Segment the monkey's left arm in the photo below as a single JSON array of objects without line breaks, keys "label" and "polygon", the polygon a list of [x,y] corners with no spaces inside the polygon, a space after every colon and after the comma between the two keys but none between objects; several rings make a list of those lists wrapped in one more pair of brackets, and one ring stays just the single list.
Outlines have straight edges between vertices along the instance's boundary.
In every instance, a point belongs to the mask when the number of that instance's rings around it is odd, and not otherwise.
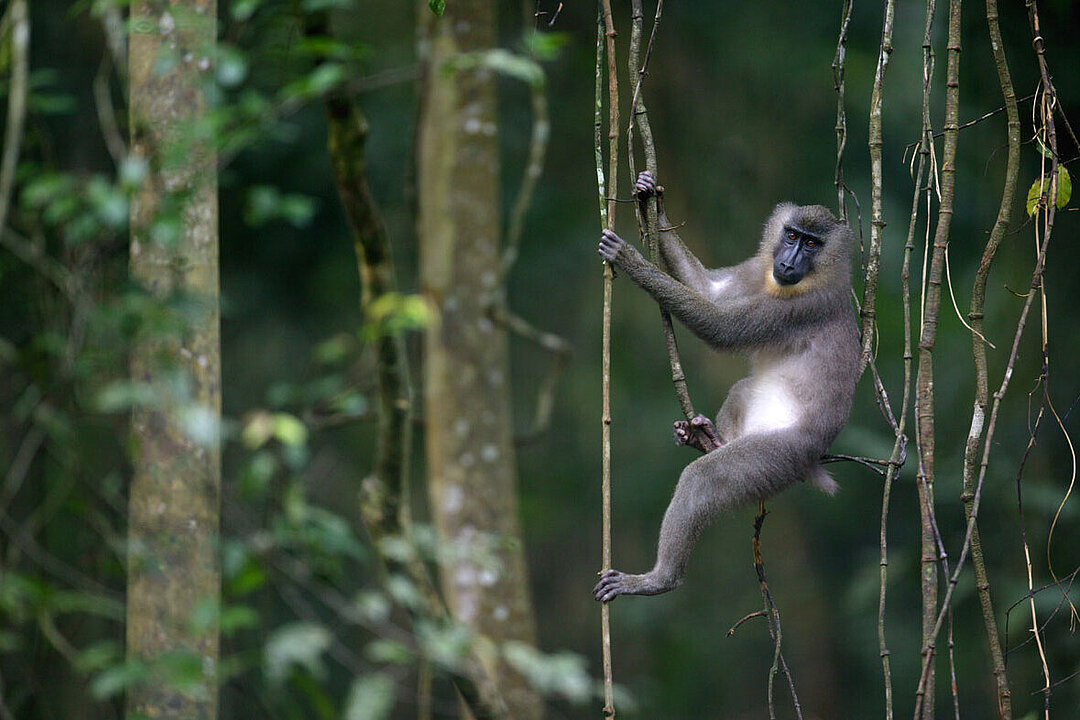
[{"label": "monkey's left arm", "polygon": [[655,196],[657,204],[659,231],[659,249],[664,265],[672,276],[679,281],[703,294],[708,294],[712,274],[686,245],[672,226],[666,214],[663,191],[649,171],[641,171],[635,184],[635,195],[642,205],[644,214],[644,204],[650,198]]}]

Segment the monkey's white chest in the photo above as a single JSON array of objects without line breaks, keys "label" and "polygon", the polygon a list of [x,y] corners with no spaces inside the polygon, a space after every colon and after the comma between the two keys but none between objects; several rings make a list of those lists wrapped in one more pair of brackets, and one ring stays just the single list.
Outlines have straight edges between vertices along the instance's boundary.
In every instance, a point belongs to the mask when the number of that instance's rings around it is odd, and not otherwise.
[{"label": "monkey's white chest", "polygon": [[743,434],[777,431],[793,426],[798,422],[798,405],[784,378],[776,372],[765,374],[757,378],[753,385],[744,414]]}]

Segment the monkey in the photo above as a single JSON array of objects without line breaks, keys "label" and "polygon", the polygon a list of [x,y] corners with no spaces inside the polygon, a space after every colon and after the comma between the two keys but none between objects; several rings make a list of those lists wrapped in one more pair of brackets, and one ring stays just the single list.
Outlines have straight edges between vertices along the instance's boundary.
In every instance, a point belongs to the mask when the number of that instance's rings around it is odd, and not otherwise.
[{"label": "monkey", "polygon": [[662,308],[715,350],[747,354],[752,372],[733,385],[714,422],[700,416],[674,423],[675,442],[706,452],[683,469],[661,525],[655,566],[648,572],[635,575],[608,568],[592,591],[596,600],[607,603],[620,595],[657,595],[681,586],[688,559],[702,531],[719,513],[772,496],[801,479],[832,495],[838,487],[819,462],[848,419],[860,370],[860,340],[851,301],[850,257],[853,244],[849,228],[824,207],[779,203],[765,222],[758,252],[736,266],[708,270],[672,229],[663,208],[663,190],[649,172],[642,172],[635,183],[635,196],[642,203],[655,194],[658,202],[659,246],[664,272],[611,230],[603,230],[598,249],[602,258],[651,295]]}]

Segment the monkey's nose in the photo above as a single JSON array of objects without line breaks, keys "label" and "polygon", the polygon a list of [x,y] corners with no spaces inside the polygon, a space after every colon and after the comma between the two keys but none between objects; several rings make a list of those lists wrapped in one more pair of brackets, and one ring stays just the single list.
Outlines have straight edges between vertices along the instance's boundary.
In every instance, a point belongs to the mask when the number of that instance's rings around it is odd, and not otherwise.
[{"label": "monkey's nose", "polygon": [[773,274],[776,281],[782,285],[792,285],[798,283],[801,279],[801,274],[795,271],[793,266],[781,264]]}]

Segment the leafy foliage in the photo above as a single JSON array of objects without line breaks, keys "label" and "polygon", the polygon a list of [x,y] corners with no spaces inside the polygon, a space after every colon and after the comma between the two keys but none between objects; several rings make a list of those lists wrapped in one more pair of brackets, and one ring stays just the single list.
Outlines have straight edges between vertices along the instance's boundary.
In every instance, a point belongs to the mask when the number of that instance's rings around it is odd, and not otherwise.
[{"label": "leafy foliage", "polygon": [[1027,214],[1031,216],[1040,208],[1045,207],[1049,201],[1051,193],[1056,190],[1056,208],[1061,209],[1066,207],[1071,199],[1072,185],[1071,177],[1064,165],[1058,165],[1056,188],[1051,175],[1047,174],[1035,180],[1028,190],[1026,201]]}]

